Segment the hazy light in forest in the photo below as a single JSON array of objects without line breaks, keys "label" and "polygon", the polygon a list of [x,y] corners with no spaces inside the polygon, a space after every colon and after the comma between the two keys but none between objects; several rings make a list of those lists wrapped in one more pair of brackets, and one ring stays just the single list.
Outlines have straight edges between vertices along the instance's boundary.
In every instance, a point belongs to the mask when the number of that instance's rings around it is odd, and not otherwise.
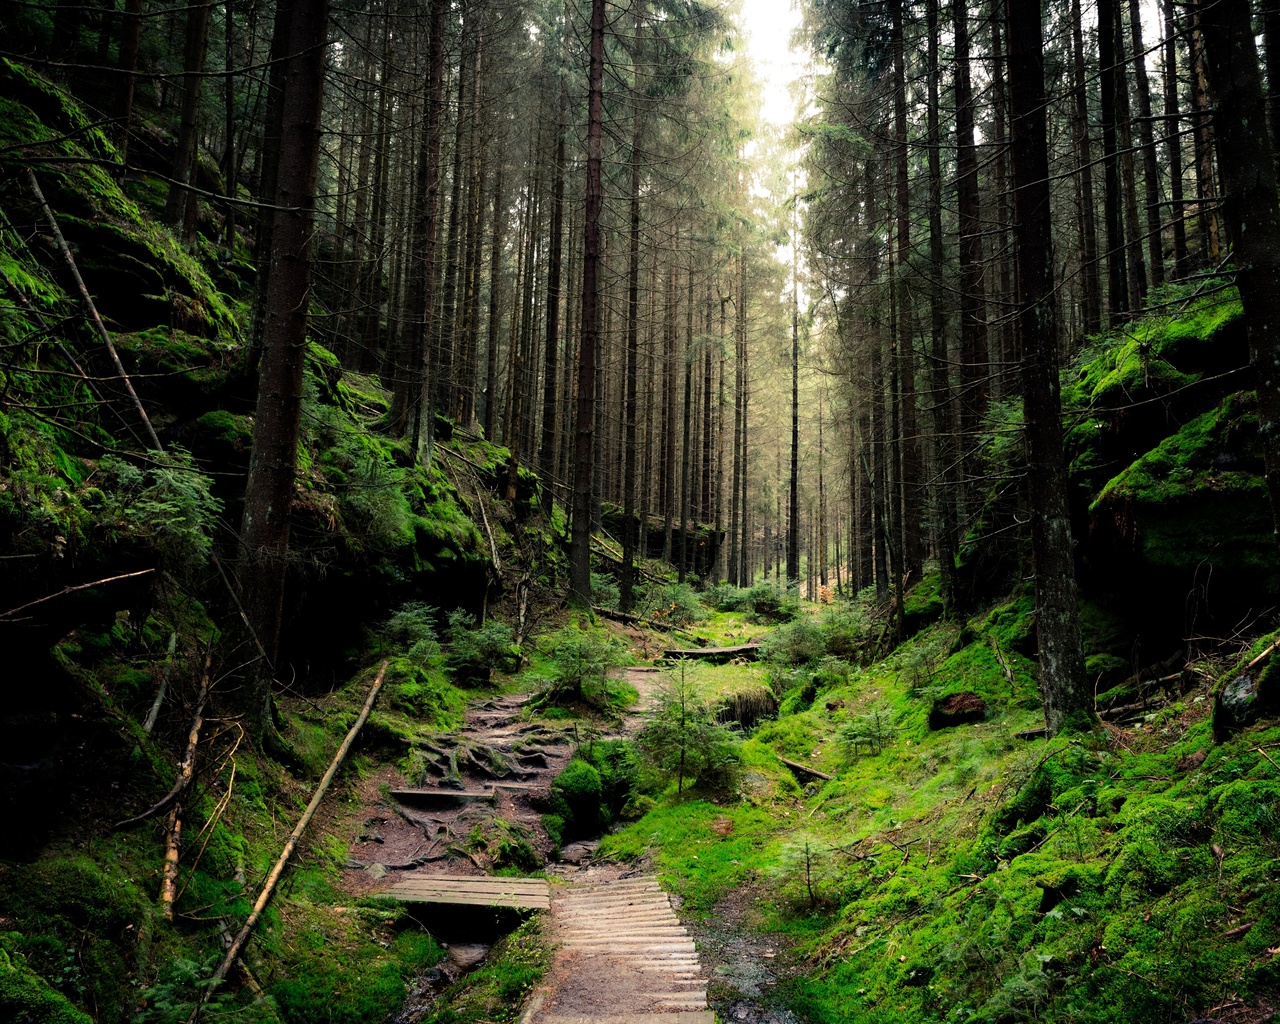
[{"label": "hazy light in forest", "polygon": [[762,84],[762,119],[776,125],[788,125],[794,121],[796,101],[791,92],[791,86],[804,72],[809,57],[804,50],[793,48],[792,35],[801,23],[801,11],[789,0],[742,0],[742,23],[747,43],[747,49]]}]

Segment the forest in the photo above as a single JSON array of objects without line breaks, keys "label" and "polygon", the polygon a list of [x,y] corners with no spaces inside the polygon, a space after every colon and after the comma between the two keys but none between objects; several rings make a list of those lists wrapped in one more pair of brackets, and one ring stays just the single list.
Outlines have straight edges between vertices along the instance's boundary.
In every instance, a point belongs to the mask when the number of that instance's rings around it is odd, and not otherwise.
[{"label": "forest", "polygon": [[1280,5],[1270,0],[251,0],[0,0],[0,1023],[492,1024],[1014,1022],[1261,1024],[1280,1002]]}]

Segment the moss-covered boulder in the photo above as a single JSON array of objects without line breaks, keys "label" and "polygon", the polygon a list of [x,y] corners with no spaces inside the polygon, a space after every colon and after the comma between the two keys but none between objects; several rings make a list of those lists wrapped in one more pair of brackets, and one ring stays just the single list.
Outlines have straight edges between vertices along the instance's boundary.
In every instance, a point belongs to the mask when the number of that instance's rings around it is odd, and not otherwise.
[{"label": "moss-covered boulder", "polygon": [[1214,621],[1236,621],[1239,615],[1271,603],[1280,591],[1280,570],[1263,470],[1256,397],[1243,391],[1193,419],[1111,480],[1091,505],[1086,566],[1091,584],[1122,599],[1140,619],[1165,619],[1163,631],[1185,636],[1186,629],[1203,631]]},{"label": "moss-covered boulder", "polygon": [[1218,403],[1228,392],[1249,386],[1247,342],[1242,307],[1233,289],[1197,300],[1175,315],[1144,318],[1101,340],[1083,354],[1073,371],[1063,376],[1063,408],[1078,411],[1073,425],[1069,421],[1066,445],[1072,481],[1086,503],[1108,480],[1174,432],[1183,423]]},{"label": "moss-covered boulder", "polygon": [[1215,738],[1221,741],[1264,718],[1275,717],[1280,711],[1280,666],[1272,649],[1280,640],[1280,634],[1274,634],[1258,642],[1255,647],[1219,684],[1214,695],[1213,726]]}]

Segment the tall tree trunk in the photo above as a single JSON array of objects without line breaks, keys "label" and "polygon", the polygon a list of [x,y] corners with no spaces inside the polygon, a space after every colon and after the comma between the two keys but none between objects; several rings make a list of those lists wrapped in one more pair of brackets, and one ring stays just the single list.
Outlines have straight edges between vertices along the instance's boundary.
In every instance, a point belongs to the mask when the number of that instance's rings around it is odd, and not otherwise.
[{"label": "tall tree trunk", "polygon": [[1174,15],[1173,0],[1163,0],[1164,34],[1164,68],[1163,75],[1164,97],[1164,112],[1167,136],[1166,149],[1170,181],[1170,210],[1172,225],[1175,276],[1180,279],[1185,278],[1190,272],[1184,213],[1184,196],[1181,123],[1179,119],[1178,82],[1176,55],[1177,26]]},{"label": "tall tree trunk", "polygon": [[553,490],[550,484],[554,474],[556,432],[557,384],[562,268],[563,208],[565,187],[566,141],[568,109],[567,68],[560,67],[561,85],[557,121],[550,220],[550,244],[547,286],[547,312],[544,363],[544,381],[542,405],[542,425],[539,458],[539,471],[544,481],[543,500],[544,513],[551,515]]},{"label": "tall tree trunk", "polygon": [[[633,133],[630,158],[629,232],[627,316],[624,415],[624,431],[622,573],[620,592],[620,604],[623,611],[630,611],[634,603],[635,564],[638,533],[636,519],[636,484],[639,333],[639,287],[641,216],[640,203],[641,169],[640,144],[643,134],[639,92],[637,87],[632,94]],[[639,51],[642,22],[637,17],[636,44]]]},{"label": "tall tree trunk", "polygon": [[1280,161],[1280,4],[1275,0],[1261,0],[1264,50],[1266,65],[1267,109],[1273,158]]},{"label": "tall tree trunk", "polygon": [[911,250],[910,232],[911,216],[909,193],[909,143],[907,131],[904,22],[902,0],[890,0],[894,73],[895,169],[897,213],[897,308],[894,373],[899,377],[900,390],[896,390],[901,430],[894,432],[894,444],[901,443],[901,573],[914,579],[919,577],[922,563],[921,539],[923,458],[917,422],[913,314],[910,290],[906,282]]},{"label": "tall tree trunk", "polygon": [[498,404],[498,354],[501,320],[501,299],[503,232],[507,219],[504,207],[504,181],[505,161],[499,144],[498,162],[492,199],[493,215],[490,243],[490,270],[487,333],[484,432],[486,439],[492,443],[496,435],[496,412]]},{"label": "tall tree trunk", "polygon": [[[257,638],[272,663],[278,652],[301,410],[311,270],[311,255],[324,82],[325,43],[328,26],[328,0],[295,0],[286,26],[289,61],[282,100],[278,187],[272,199],[274,214],[272,261],[274,268],[267,297],[264,336],[251,455],[240,534],[239,553],[245,607]],[[259,739],[269,732],[272,664],[257,664],[253,670],[247,712],[252,731]]]},{"label": "tall tree trunk", "polygon": [[939,120],[939,81],[938,0],[926,0],[927,54],[927,155],[929,194],[928,215],[930,260],[931,380],[936,481],[934,497],[937,514],[937,546],[941,580],[940,592],[945,616],[954,614],[956,602],[956,479],[959,456],[955,436],[953,404],[943,291],[944,257],[942,209],[941,134]]},{"label": "tall tree trunk", "polygon": [[[791,240],[793,262],[792,271],[792,311],[791,392],[791,422],[788,517],[786,560],[786,583],[788,587],[799,585],[799,500],[798,491],[799,469],[799,310],[798,254],[800,241],[798,223],[798,210],[794,210]],[[797,194],[795,201],[798,207],[799,198]]]},{"label": "tall tree trunk", "polygon": [[429,454],[432,425],[430,362],[431,317],[435,306],[436,250],[438,233],[440,160],[443,125],[444,38],[448,0],[430,0],[428,75],[424,99],[425,115],[415,180],[406,307],[408,321],[405,358],[397,368],[396,379],[403,382],[394,393],[391,419],[393,428],[409,436],[417,459],[424,461]]},{"label": "tall tree trunk", "polygon": [[[1075,152],[1081,198],[1079,217],[1080,253],[1084,330],[1086,334],[1097,334],[1101,328],[1101,300],[1097,245],[1096,214],[1094,205],[1093,164],[1086,85],[1082,20],[1079,0],[1072,0],[1072,88],[1074,103],[1074,132],[1076,139]],[[961,5],[965,0],[956,0]]]},{"label": "tall tree trunk", "polygon": [[593,478],[594,390],[598,317],[597,305],[601,231],[602,97],[605,0],[592,0],[591,11],[586,185],[581,342],[578,366],[578,392],[573,475],[573,499],[570,559],[570,593],[578,601],[589,607],[591,595],[590,566],[591,496]]},{"label": "tall tree trunk", "polygon": [[119,51],[118,65],[122,72],[121,92],[118,102],[118,124],[117,131],[119,158],[121,165],[127,164],[127,155],[137,77],[137,63],[140,43],[144,0],[126,0]]},{"label": "tall tree trunk", "polygon": [[1201,19],[1216,109],[1215,128],[1225,192],[1224,209],[1232,243],[1237,282],[1246,317],[1251,359],[1256,375],[1259,409],[1259,430],[1276,536],[1280,540],[1280,373],[1280,237],[1280,191],[1277,187],[1275,158],[1258,126],[1263,123],[1266,107],[1248,0],[1219,0],[1202,8]]},{"label": "tall tree trunk", "polygon": [[1023,407],[1028,449],[1032,545],[1035,573],[1040,685],[1048,734],[1055,735],[1065,727],[1082,727],[1092,719],[1092,696],[1085,679],[1068,506],[1066,469],[1063,451],[1057,351],[1057,326],[1052,274],[1050,200],[1043,65],[1043,36],[1039,4],[1010,3],[1007,9],[1019,295],[1017,318],[1023,353]]},{"label": "tall tree trunk", "polygon": [[[1117,127],[1118,70],[1116,60],[1117,0],[1098,0],[1098,35],[1100,59],[1101,105],[1104,175],[1104,198],[1108,275],[1108,320],[1113,323],[1127,318],[1130,311],[1123,212],[1122,182]],[[1011,60],[1013,43],[1010,39]]]},{"label": "tall tree trunk", "polygon": [[[989,397],[989,364],[984,277],[981,209],[979,197],[978,165],[970,68],[970,45],[967,16],[968,0],[953,0],[953,20],[955,44],[954,90],[956,110],[956,177],[960,268],[959,285],[959,312],[961,383],[960,407],[962,443],[965,447],[964,472],[967,481],[975,481],[980,472],[977,464],[978,434],[985,416]],[[975,483],[969,487],[976,492]]]},{"label": "tall tree trunk", "polygon": [[1198,219],[1201,244],[1201,265],[1216,267],[1221,259],[1221,244],[1217,208],[1217,190],[1214,172],[1212,118],[1209,97],[1209,87],[1202,34],[1202,10],[1200,0],[1188,0],[1191,16],[1191,30],[1190,34],[1193,118],[1199,215]]},{"label": "tall tree trunk", "polygon": [[1146,269],[1143,257],[1142,241],[1145,231],[1142,217],[1139,212],[1133,140],[1130,95],[1126,70],[1127,59],[1125,49],[1122,12],[1118,7],[1116,14],[1117,100],[1117,121],[1121,159],[1124,203],[1127,273],[1130,312],[1136,314],[1141,310],[1147,291]]},{"label": "tall tree trunk", "polygon": [[1165,284],[1159,185],[1159,172],[1155,148],[1149,83],[1138,0],[1128,0],[1131,50],[1133,57],[1135,94],[1137,99],[1139,136],[1143,164],[1145,209],[1147,224],[1147,247],[1151,284],[1157,288]]},{"label": "tall tree trunk", "polygon": [[[188,8],[185,41],[183,92],[180,127],[172,170],[170,187],[162,216],[165,223],[177,231],[184,226],[188,201],[195,202],[194,197],[185,186],[194,182],[196,177],[200,97],[208,43],[213,0],[202,0],[196,5]],[[193,241],[194,237],[185,240]]]}]

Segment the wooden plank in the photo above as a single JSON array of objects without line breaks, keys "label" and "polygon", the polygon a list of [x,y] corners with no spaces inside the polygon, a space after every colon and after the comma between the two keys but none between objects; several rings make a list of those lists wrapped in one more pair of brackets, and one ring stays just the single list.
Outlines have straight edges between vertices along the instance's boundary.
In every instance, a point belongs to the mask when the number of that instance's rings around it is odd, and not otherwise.
[{"label": "wooden plank", "polygon": [[409,876],[395,883],[400,887],[446,891],[489,893],[526,892],[549,894],[549,885],[544,881],[534,880],[527,882],[523,880],[495,880],[491,882],[485,879],[438,882],[430,876]]},{"label": "wooden plank", "polygon": [[402,902],[413,902],[435,904],[480,906],[481,907],[505,907],[519,909],[550,909],[550,899],[528,896],[484,896],[453,893],[418,893],[393,891],[386,894]]},{"label": "wooden plank", "polygon": [[481,876],[412,876],[399,881],[388,889],[385,894],[405,902],[415,902],[536,909],[550,909],[550,885],[545,879],[496,878]]}]

